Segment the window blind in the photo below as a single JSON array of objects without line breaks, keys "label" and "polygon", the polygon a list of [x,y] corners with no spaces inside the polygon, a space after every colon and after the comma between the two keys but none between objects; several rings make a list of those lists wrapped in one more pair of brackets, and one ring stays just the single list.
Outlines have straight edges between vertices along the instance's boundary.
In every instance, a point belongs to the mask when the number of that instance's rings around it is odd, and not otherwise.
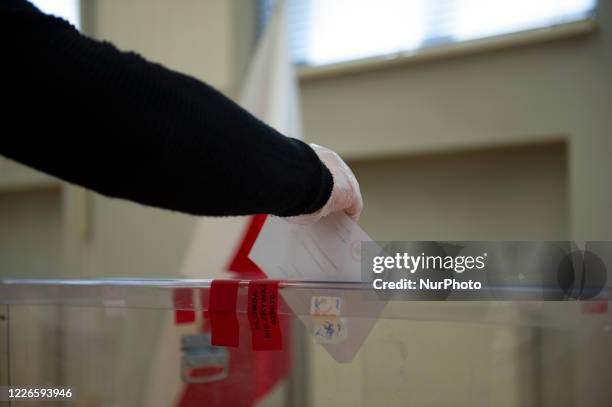
[{"label": "window blind", "polygon": [[68,21],[78,29],[80,29],[80,0],[30,0],[35,6],[45,13],[60,17]]}]

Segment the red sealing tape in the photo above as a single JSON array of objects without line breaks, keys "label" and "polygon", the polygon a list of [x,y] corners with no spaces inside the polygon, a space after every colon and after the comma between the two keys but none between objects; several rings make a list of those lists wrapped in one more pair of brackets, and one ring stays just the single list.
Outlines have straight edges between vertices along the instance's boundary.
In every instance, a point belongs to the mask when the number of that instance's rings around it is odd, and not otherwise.
[{"label": "red sealing tape", "polygon": [[239,326],[236,314],[237,292],[238,294],[239,281],[235,280],[213,280],[211,284],[208,309],[208,314],[210,323],[211,337],[211,344],[215,346],[237,347],[239,344]]}]

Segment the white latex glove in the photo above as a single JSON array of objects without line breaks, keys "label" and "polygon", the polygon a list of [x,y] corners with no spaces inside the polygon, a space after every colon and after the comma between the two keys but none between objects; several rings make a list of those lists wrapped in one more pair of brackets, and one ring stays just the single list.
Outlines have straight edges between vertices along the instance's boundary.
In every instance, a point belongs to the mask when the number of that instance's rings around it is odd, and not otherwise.
[{"label": "white latex glove", "polygon": [[311,224],[328,215],[334,212],[342,210],[354,220],[357,221],[363,208],[363,202],[359,185],[356,178],[351,170],[338,154],[331,150],[315,144],[310,144],[311,147],[330,171],[333,177],[334,185],[330,197],[323,207],[314,213],[296,216],[287,218],[291,222],[302,224]]}]

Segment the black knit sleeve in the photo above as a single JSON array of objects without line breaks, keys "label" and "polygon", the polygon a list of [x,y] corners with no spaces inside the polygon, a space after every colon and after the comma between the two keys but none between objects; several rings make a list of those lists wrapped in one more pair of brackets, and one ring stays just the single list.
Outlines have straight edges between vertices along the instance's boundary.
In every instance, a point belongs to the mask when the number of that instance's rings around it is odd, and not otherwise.
[{"label": "black knit sleeve", "polygon": [[0,153],[30,166],[112,197],[124,198],[148,205],[195,214],[216,216],[267,213],[283,216],[314,212],[329,198],[333,184],[332,175],[309,146],[300,141],[283,136],[251,115],[213,88],[195,79],[147,61],[134,53],[121,52],[110,44],[85,37],[63,20],[43,14],[23,0],[3,0],[0,10],[0,80],[4,102],[0,140]]}]

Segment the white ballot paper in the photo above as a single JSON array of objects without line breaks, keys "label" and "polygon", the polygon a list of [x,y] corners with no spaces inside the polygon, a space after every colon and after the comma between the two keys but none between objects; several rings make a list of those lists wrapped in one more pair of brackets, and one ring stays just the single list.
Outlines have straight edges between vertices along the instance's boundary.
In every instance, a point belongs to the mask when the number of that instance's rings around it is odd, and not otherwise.
[{"label": "white ballot paper", "polygon": [[[345,281],[353,282],[362,280],[360,258],[362,241],[371,241],[370,237],[353,221],[343,213],[337,213],[326,217],[312,225],[305,226],[292,223],[280,218],[269,216],[266,221],[249,256],[271,279],[315,281]],[[313,338],[315,342],[321,345],[338,363],[347,363],[351,362],[365,341],[385,305],[384,301],[377,300],[371,291],[336,289],[329,287],[281,291],[281,295],[291,309],[310,309],[310,315],[297,315]]]},{"label": "white ballot paper", "polygon": [[314,224],[305,226],[292,223],[281,218],[269,216],[266,221],[249,255],[252,260],[272,279],[323,281],[361,281],[361,269],[360,258],[362,241],[371,241],[370,237],[352,220],[344,213],[339,212],[328,216]]}]

